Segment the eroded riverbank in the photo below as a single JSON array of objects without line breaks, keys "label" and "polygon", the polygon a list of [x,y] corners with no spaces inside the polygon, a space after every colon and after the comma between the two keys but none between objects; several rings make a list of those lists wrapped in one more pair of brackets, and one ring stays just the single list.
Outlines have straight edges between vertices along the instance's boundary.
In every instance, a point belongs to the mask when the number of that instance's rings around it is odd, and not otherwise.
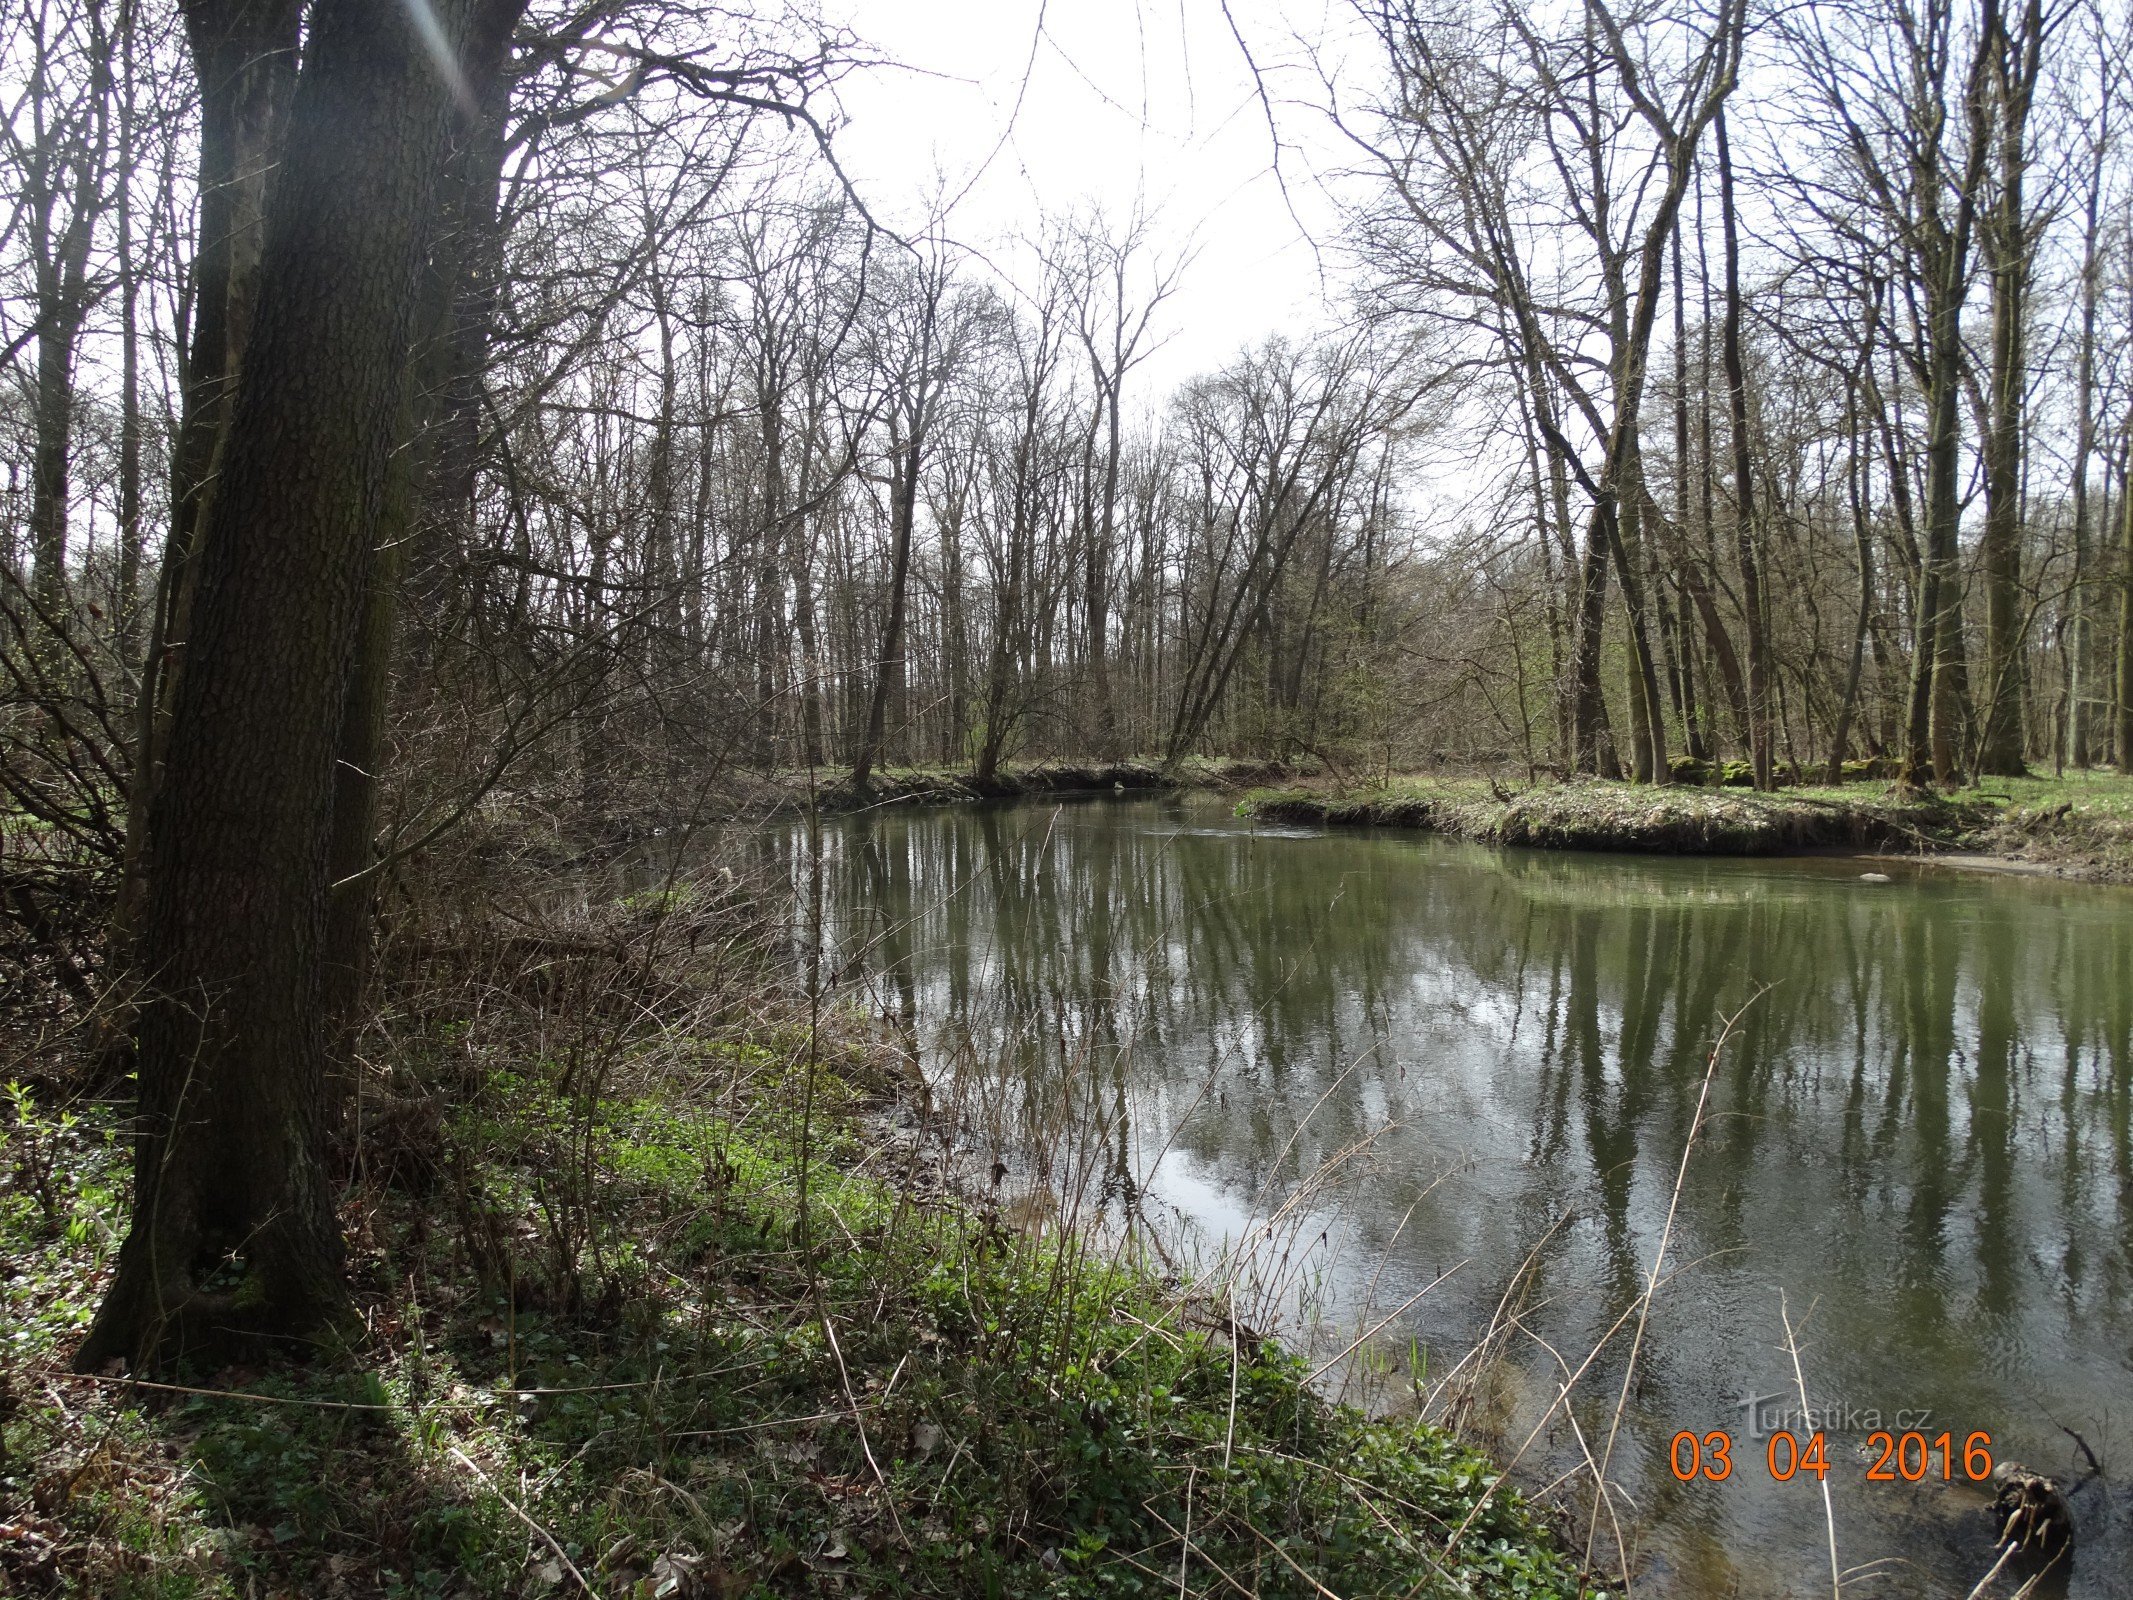
[{"label": "eroded riverbank", "polygon": [[1870,785],[1786,789],[1772,793],[1678,785],[1665,788],[1601,781],[1543,785],[1512,792],[1481,778],[1409,778],[1366,790],[1304,785],[1254,791],[1239,808],[1258,821],[1322,826],[1369,826],[1421,830],[1496,846],[1679,856],[1765,856],[1841,850],[1938,859],[1947,865],[2030,872],[2106,882],[2133,883],[2133,780],[2101,776],[2066,780],[2005,780],[1989,789],[1901,796]]}]

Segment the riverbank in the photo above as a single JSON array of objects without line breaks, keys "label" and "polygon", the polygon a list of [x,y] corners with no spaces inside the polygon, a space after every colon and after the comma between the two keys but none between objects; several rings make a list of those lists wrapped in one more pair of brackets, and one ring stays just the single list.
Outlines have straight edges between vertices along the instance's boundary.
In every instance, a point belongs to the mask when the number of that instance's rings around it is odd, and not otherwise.
[{"label": "riverbank", "polygon": [[1665,788],[1600,781],[1553,783],[1512,791],[1483,778],[1417,776],[1362,790],[1315,784],[1255,790],[1239,806],[1244,813],[1268,823],[1414,828],[1501,846],[1687,855],[1763,855],[1836,850],[1946,858],[1953,864],[2004,866],[2100,881],[2133,883],[2133,779],[2096,773],[2062,779],[2007,779],[1949,793],[1901,796],[1877,784],[1788,788],[1772,793],[1678,785]]},{"label": "riverbank", "polygon": [[1060,759],[1007,763],[982,782],[969,770],[950,767],[885,767],[875,771],[864,791],[852,784],[848,769],[784,771],[769,777],[736,777],[725,809],[738,816],[798,812],[813,806],[826,813],[839,814],[896,804],[952,804],[1086,794],[1145,794],[1190,790],[1233,792],[1293,780],[1303,774],[1298,767],[1267,760],[1191,757],[1169,768],[1154,758],[1135,757],[1118,760]]},{"label": "riverbank", "polygon": [[833,1013],[813,1024],[765,991],[705,977],[709,936],[638,898],[540,953],[424,950],[391,978],[386,1015],[368,1032],[365,1131],[341,1205],[361,1330],[345,1351],[188,1373],[174,1389],[64,1370],[108,1273],[125,1214],[126,1158],[112,1107],[56,1108],[54,1088],[16,1091],[1,1113],[11,1170],[0,1200],[0,1592],[192,1597],[965,1595],[1076,1596],[1223,1592],[1568,1596],[1582,1591],[1547,1533],[1485,1461],[1433,1429],[1327,1403],[1297,1357],[1230,1322],[1215,1302],[1080,1234],[1020,1230],[994,1190],[959,1183],[944,1134],[864,1018]]}]

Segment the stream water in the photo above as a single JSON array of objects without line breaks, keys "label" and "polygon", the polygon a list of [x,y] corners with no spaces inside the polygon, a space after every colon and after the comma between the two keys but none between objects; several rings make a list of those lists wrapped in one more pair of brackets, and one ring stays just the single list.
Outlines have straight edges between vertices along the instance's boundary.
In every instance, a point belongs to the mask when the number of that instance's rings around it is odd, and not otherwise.
[{"label": "stream water", "polygon": [[[1080,1191],[1154,1220],[1177,1251],[1253,1250],[1286,1313],[1353,1330],[1393,1314],[1373,1343],[1397,1386],[1435,1385],[1495,1326],[1500,1351],[1465,1418],[1507,1456],[1541,1424],[1519,1467],[1529,1483],[1574,1469],[1581,1446],[1554,1399],[1558,1384],[1630,1310],[1672,1230],[1610,1464],[1641,1595],[1829,1595],[1831,1521],[1848,1594],[1963,1596],[1991,1562],[1986,1489],[1966,1481],[1970,1436],[2069,1485],[2081,1543],[2039,1593],[2133,1597],[2133,950],[2133,893],[1848,859],[1699,860],[1490,851],[1424,835],[1255,828],[1204,798],[895,810],[825,824],[820,861],[827,922],[877,1007],[904,1026],[934,1079],[997,1077],[1000,1151],[1021,1191],[1066,1180],[1015,1143],[1064,1104],[1094,1113],[1103,1148]],[[1592,1361],[1567,1410],[1598,1454],[1621,1390],[1626,1327]],[[1783,1425],[1803,1442],[1825,1435],[1829,1513],[1811,1470],[1777,1482],[1764,1434]],[[1731,1435],[1731,1476],[1679,1481],[1680,1433]],[[1735,1013],[1694,1148],[1682,1165],[1714,1042]],[[1814,1417],[1776,1416],[1799,1402],[1787,1317]],[[798,834],[785,840],[796,875],[811,859]],[[2094,1477],[2075,1434],[2113,1471]]]}]

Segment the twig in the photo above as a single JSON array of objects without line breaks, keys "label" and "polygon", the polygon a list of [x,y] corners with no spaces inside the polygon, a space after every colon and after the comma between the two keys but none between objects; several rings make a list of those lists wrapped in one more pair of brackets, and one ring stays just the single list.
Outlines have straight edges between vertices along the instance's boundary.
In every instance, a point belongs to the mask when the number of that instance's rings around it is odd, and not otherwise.
[{"label": "twig", "polygon": [[1227,1584],[1246,1600],[1260,1600],[1255,1590],[1248,1588],[1221,1566],[1202,1548],[1194,1544],[1181,1533],[1179,1529],[1152,1506],[1144,1503],[1144,1507],[1154,1519],[1175,1536],[1179,1537],[1186,1551],[1191,1555],[1196,1556]]},{"label": "twig", "polygon": [[1303,1568],[1276,1542],[1271,1539],[1257,1527],[1247,1524],[1251,1532],[1321,1596],[1326,1600],[1341,1600],[1341,1597],[1321,1583]]},{"label": "twig", "polygon": [[2104,1467],[2083,1436],[2061,1422],[2057,1426],[2075,1442],[2090,1465],[2090,1476],[2103,1476]]},{"label": "twig", "polygon": [[1419,1300],[1467,1263],[1462,1259],[1405,1300],[1396,1308],[1355,1338],[1340,1352],[1319,1366],[1306,1380],[1306,1385],[1315,1384],[1318,1379],[1390,1323],[1414,1306]]},{"label": "twig", "polygon": [[1193,1497],[1197,1471],[1196,1464],[1189,1471],[1184,1506],[1184,1528],[1181,1536],[1178,1575],[1178,1588],[1180,1600],[1184,1600],[1187,1593],[1187,1566],[1191,1551],[1190,1536],[1192,1523]]},{"label": "twig", "polygon": [[257,1392],[176,1385],[123,1376],[89,1373],[53,1372],[47,1376],[59,1379],[88,1382],[123,1388],[133,1388],[217,1399],[238,1400],[321,1409],[357,1411],[390,1411],[397,1408],[391,1403],[355,1402],[271,1395]]},{"label": "twig", "polygon": [[835,1359],[851,1417],[867,1463],[884,1495],[884,1504],[901,1543],[911,1549],[909,1537],[903,1526],[887,1479],[872,1450],[863,1418],[861,1403],[852,1388],[848,1370],[828,1312],[820,1305],[818,1279],[817,1288],[820,1319],[828,1345]]},{"label": "twig", "polygon": [[[1833,1600],[1841,1600],[1842,1578],[1831,1493],[1825,1472],[1817,1476],[1824,1508],[1831,1568]],[[1811,1410],[1796,1334],[1789,1317],[1789,1309],[1785,1291],[1780,1290],[1781,1321],[1784,1328],[1787,1349],[1795,1374],[1796,1386],[1801,1402],[1803,1414]]]},{"label": "twig", "polygon": [[[1706,1067],[1678,1166],[1653,1263],[1638,1302],[1637,1316],[1621,1384],[1598,1465],[1603,1479],[1611,1461],[1634,1379],[1634,1375],[1647,1329],[1652,1302],[1661,1279],[1691,1159],[1703,1124],[1719,1059],[1742,1015],[1764,991],[1760,991],[1726,1020],[1708,1055]],[[1592,1556],[1592,1540],[1588,1537],[1584,1562],[1589,1569]]]},{"label": "twig", "polygon": [[1966,1596],[1964,1600],[1979,1600],[1997,1577],[2001,1570],[2013,1556],[2019,1547],[2010,1542],[2002,1550],[1994,1564]]},{"label": "twig", "polygon": [[546,1543],[586,1595],[597,1597],[597,1592],[554,1536],[487,1476],[474,1461],[455,1446],[450,1446],[449,1453],[461,1463],[515,1515]]}]

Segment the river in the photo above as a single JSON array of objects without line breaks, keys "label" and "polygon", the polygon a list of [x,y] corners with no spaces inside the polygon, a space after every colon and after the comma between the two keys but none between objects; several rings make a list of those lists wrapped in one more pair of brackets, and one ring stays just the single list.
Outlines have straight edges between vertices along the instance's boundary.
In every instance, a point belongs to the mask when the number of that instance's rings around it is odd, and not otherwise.
[{"label": "river", "polygon": [[[2133,903],[2127,891],[1848,859],[1708,860],[1494,851],[1418,834],[1255,827],[1203,797],[885,810],[823,824],[820,887],[846,979],[907,1033],[933,1082],[975,1107],[1025,1209],[1057,1196],[1150,1220],[1175,1254],[1248,1256],[1267,1290],[1261,1312],[1306,1344],[1383,1321],[1367,1360],[1337,1368],[1374,1403],[1417,1389],[1482,1437],[1538,1484],[1605,1450],[1640,1290],[1668,1240],[1609,1469],[1640,1595],[1829,1595],[1831,1521],[1849,1594],[1962,1596],[1990,1562],[1986,1488],[1970,1484],[1962,1451],[1972,1437],[2069,1485],[2081,1544],[2043,1592],[2133,1597],[2133,1514],[2120,1476],[2090,1477],[2079,1436],[2121,1476],[2133,1451]],[[1805,1444],[1787,1318],[1828,1460],[1828,1511],[1811,1469],[1778,1482],[1764,1434],[1782,1423]],[[1717,1429],[1731,1435],[1731,1475],[1679,1480]],[[1628,1315],[1562,1408],[1549,1412],[1559,1381]],[[1700,1131],[1683,1165],[1712,1050],[1729,1016]],[[799,829],[784,841],[796,876],[814,860]],[[1878,1430],[1923,1443],[1882,1463]],[[1493,1361],[1460,1363],[1494,1329]],[[1062,1152],[1066,1124],[1097,1129]]]}]

